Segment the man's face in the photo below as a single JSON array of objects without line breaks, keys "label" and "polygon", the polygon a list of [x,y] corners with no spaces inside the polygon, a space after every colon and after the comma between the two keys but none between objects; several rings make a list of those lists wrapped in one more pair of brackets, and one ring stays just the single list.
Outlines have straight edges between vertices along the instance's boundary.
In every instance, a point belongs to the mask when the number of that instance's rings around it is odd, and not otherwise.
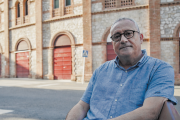
[{"label": "man's face", "polygon": [[[123,35],[121,37],[121,41],[116,42],[112,41],[113,47],[113,48],[115,52],[118,56],[119,57],[129,57],[129,56],[134,58],[138,57],[141,53],[141,45],[143,41],[143,35],[138,33],[139,32],[134,32],[134,36],[133,37],[128,39]],[[135,25],[132,21],[128,20],[123,20],[118,22],[114,25],[114,26],[111,32],[111,35],[113,35],[117,33],[121,33],[121,34],[125,32],[123,31],[130,30],[138,31]]]}]

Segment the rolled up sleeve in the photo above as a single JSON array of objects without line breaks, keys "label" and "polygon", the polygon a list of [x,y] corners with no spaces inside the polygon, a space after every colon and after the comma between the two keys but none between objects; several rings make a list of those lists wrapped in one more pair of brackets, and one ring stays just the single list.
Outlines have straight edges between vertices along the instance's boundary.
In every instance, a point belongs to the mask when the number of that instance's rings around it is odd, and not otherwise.
[{"label": "rolled up sleeve", "polygon": [[156,67],[155,68],[151,76],[151,78],[148,84],[148,87],[145,95],[145,99],[151,97],[164,97],[168,99],[174,103],[172,104],[177,104],[177,101],[175,97],[174,96],[174,72],[173,67],[166,63],[162,63],[164,64],[161,64]]}]

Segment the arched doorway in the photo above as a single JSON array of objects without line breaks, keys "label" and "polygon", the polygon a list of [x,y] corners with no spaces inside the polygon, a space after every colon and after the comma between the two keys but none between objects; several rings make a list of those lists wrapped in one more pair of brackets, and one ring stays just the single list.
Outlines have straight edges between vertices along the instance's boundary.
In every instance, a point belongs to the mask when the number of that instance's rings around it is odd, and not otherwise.
[{"label": "arched doorway", "polygon": [[109,61],[115,59],[116,55],[117,56],[115,52],[114,51],[113,46],[111,41],[112,41],[110,37],[110,33],[109,33],[106,39],[107,41],[107,47],[106,45],[107,49],[106,47],[107,51],[107,61]]},{"label": "arched doorway", "polygon": [[29,50],[28,52],[29,48],[28,45],[26,41],[23,40],[18,43],[16,51],[17,51],[16,56],[16,77],[19,78],[28,78],[29,76]]},{"label": "arched doorway", "polygon": [[0,77],[2,77],[2,73],[1,68],[2,70],[2,64],[1,66],[2,63],[2,59],[1,61],[3,50],[2,52],[2,48],[0,44]]},{"label": "arched doorway", "polygon": [[54,50],[53,54],[54,58],[53,60],[54,70],[54,79],[66,80],[70,80],[71,79],[72,69],[72,59],[71,46],[71,42],[70,38],[66,35],[61,35],[57,37],[54,43]]}]

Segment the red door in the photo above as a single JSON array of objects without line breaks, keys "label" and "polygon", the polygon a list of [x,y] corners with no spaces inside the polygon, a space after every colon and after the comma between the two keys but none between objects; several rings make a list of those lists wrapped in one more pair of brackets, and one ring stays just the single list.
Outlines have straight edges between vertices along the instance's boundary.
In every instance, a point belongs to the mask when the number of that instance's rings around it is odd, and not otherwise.
[{"label": "red door", "polygon": [[28,78],[29,72],[29,52],[20,52],[22,53],[17,53],[16,56],[16,74],[17,78]]},{"label": "red door", "polygon": [[67,47],[63,47],[54,49],[54,79],[71,79],[72,70],[71,53],[71,47],[69,46]]},{"label": "red door", "polygon": [[111,42],[108,42],[107,45],[107,61],[109,61],[115,59],[116,55],[117,56],[115,52],[114,51],[113,46]]}]

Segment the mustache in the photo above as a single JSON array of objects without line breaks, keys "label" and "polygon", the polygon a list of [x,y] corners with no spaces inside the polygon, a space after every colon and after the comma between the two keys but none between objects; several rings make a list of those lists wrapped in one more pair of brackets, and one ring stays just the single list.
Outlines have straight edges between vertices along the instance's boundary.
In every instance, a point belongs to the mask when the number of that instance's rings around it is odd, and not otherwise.
[{"label": "mustache", "polygon": [[124,45],[120,47],[119,50],[127,47],[133,47],[130,45]]}]

